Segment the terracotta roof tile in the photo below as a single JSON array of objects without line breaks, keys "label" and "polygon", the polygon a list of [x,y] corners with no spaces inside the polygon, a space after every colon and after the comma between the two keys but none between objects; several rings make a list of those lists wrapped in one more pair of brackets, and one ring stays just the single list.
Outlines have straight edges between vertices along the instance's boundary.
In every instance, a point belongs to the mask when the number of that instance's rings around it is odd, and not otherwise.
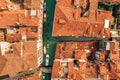
[{"label": "terracotta roof tile", "polygon": [[[24,27],[26,28],[20,28],[16,31],[18,31],[18,33],[12,34],[6,34],[6,41],[9,42],[17,42],[22,40],[22,36],[25,35],[26,36],[26,40],[37,40],[38,36],[38,32],[37,31],[33,31],[32,28],[28,28]],[[37,29],[36,27],[35,29]]]},{"label": "terracotta roof tile", "polygon": [[104,63],[104,65],[99,64],[100,72],[101,75],[104,75],[109,74],[108,65],[107,63]]},{"label": "terracotta roof tile", "polygon": [[[97,10],[98,1],[91,1],[90,4],[91,4],[90,7],[89,16],[87,17],[83,17],[79,15],[82,13],[82,12],[80,8],[78,8],[76,9],[73,4],[72,0],[68,0],[63,2],[64,1],[60,0],[57,3],[55,13],[53,29],[52,35],[55,36],[84,36],[99,37],[104,37],[102,36],[110,37],[110,32],[108,29],[107,34],[108,35],[104,35],[100,34],[100,33],[102,29],[103,27],[104,29],[104,20],[106,19],[111,20],[112,18],[112,13],[111,11]],[[92,30],[93,28],[93,32]],[[88,29],[88,33],[87,31]],[[92,28],[89,28],[90,27]]]},{"label": "terracotta roof tile", "polygon": [[[88,62],[86,58],[91,55],[88,54],[91,53],[92,53],[100,49],[98,47],[98,42],[94,41],[89,41],[91,42],[58,42],[56,48],[55,59],[53,65],[52,73],[52,77],[53,79],[61,77],[60,73],[59,68],[64,67],[63,65],[59,64],[61,61],[61,64],[63,59],[63,61],[65,60],[69,58],[69,59],[73,59],[73,61],[71,60],[67,62],[65,63],[67,63],[66,67],[68,68],[68,72],[67,79],[75,79],[80,80],[84,79],[88,76],[89,77],[90,75],[90,77],[92,76],[97,77],[97,73],[96,69],[97,69],[96,65],[92,64],[91,66],[91,63],[88,67],[87,64],[88,66]],[[78,60],[77,65],[75,61],[77,60],[77,62]],[[85,50],[89,50],[89,52],[87,51]],[[106,55],[106,53],[103,54]],[[104,57],[100,58],[103,59],[103,58]],[[86,68],[89,67],[88,69]],[[62,72],[64,72],[63,70]],[[93,76],[92,74],[93,72]],[[63,76],[62,78],[64,78]]]},{"label": "terracotta roof tile", "polygon": [[21,34],[6,34],[6,41],[9,42],[19,42],[21,39]]},{"label": "terracotta roof tile", "polygon": [[17,72],[22,71],[24,70],[22,66],[23,66],[24,61],[19,57],[15,55],[13,55],[7,54],[9,55],[5,55],[5,57],[7,60],[6,64],[0,73],[0,75],[13,74]]},{"label": "terracotta roof tile", "polygon": [[37,59],[37,52],[35,53],[31,53],[33,52],[29,53],[25,52],[23,56],[23,59],[25,63],[24,65],[24,69],[27,70],[32,69],[36,69],[38,64],[36,63],[38,62]]},{"label": "terracotta roof tile", "polygon": [[110,59],[113,60],[118,60],[120,55],[119,52],[120,51],[111,51],[110,54]]},{"label": "terracotta roof tile", "polygon": [[4,0],[0,0],[0,9],[7,9],[7,2]]},{"label": "terracotta roof tile", "polygon": [[25,52],[28,53],[36,53],[37,52],[37,48],[36,44],[37,46],[37,41],[28,41],[26,42],[27,41],[23,42]]},{"label": "terracotta roof tile", "polygon": [[22,55],[20,55],[21,51],[21,43],[15,43],[17,44],[12,44],[12,47],[14,51],[13,50],[13,54],[20,56]]},{"label": "terracotta roof tile", "polygon": [[38,18],[34,18],[30,17],[30,13],[28,11],[27,14],[29,15],[25,16],[25,10],[16,10],[18,11],[14,10],[9,10],[11,11],[6,11],[0,12],[0,28],[5,28],[10,25],[12,26],[17,25],[17,23],[28,26],[38,26]]},{"label": "terracotta roof tile", "polygon": [[89,63],[86,65],[90,67],[88,68],[86,68],[86,78],[92,77],[97,78],[98,74],[97,73],[97,68],[96,70],[97,66],[97,65],[93,63]]},{"label": "terracotta roof tile", "polygon": [[73,62],[69,62],[68,65],[68,79],[72,79],[73,78],[74,68],[73,70],[74,65]]},{"label": "terracotta roof tile", "polygon": [[35,0],[24,0],[25,6],[25,7],[29,9],[29,8],[32,9],[39,9],[40,1],[39,0],[33,1]]},{"label": "terracotta roof tile", "polygon": [[[0,62],[1,66],[0,64],[0,75],[13,74],[17,72],[30,70],[31,69],[36,69],[38,64],[37,61],[38,63],[37,59],[38,61],[37,56],[37,42],[35,41],[28,41],[26,42],[22,42],[14,43],[12,45],[13,52],[9,53],[11,52],[7,52],[4,56],[0,56],[0,60],[1,58]],[[22,44],[23,43],[23,46]]]},{"label": "terracotta roof tile", "polygon": [[76,60],[81,59],[86,60],[86,52],[84,51],[75,51],[75,58]]},{"label": "terracotta roof tile", "polygon": [[58,70],[60,63],[61,62],[54,61],[52,72],[52,78],[58,78],[59,77]]},{"label": "terracotta roof tile", "polygon": [[5,56],[0,56],[0,73],[2,71],[5,66],[7,62],[7,60]]},{"label": "terracotta roof tile", "polygon": [[94,41],[90,41],[92,42],[61,42],[57,43],[56,50],[55,58],[57,59],[64,58],[72,58],[79,59],[77,58],[83,59],[87,59],[85,57],[87,56],[85,50],[86,49],[90,50],[92,52],[98,50],[98,45],[97,47],[98,43]]}]

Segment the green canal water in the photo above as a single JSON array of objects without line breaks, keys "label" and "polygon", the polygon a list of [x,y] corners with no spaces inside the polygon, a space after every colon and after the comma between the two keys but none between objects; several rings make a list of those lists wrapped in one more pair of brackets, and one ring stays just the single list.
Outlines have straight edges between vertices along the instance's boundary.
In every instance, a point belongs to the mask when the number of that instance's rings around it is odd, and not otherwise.
[{"label": "green canal water", "polygon": [[[85,41],[100,40],[107,40],[109,39],[101,38],[91,38],[81,37],[77,38],[73,37],[52,37],[52,30],[53,26],[54,14],[56,2],[56,0],[45,0],[46,4],[46,6],[45,6],[47,9],[47,17],[48,15],[47,20],[48,21],[44,22],[43,35],[43,39],[44,43],[43,41],[44,47],[46,47],[46,54],[44,54],[44,58],[43,65],[44,67],[52,67],[53,65],[54,58],[56,47],[56,43],[59,42],[74,41]],[[43,73],[43,74],[45,77],[45,79],[43,80],[51,80],[51,74],[47,74]],[[45,64],[46,60],[45,62],[46,58],[46,55],[49,55],[50,56],[49,61],[49,65],[47,66]],[[101,6],[100,8],[102,8]]]}]

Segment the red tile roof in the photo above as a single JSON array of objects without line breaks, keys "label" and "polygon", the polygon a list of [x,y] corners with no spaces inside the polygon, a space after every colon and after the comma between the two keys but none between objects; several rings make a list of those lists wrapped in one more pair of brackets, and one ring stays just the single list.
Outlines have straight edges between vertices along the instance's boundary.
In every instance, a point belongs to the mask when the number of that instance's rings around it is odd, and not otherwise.
[{"label": "red tile roof", "polygon": [[[7,60],[6,64],[0,73],[0,75],[13,74],[17,72],[25,70],[23,68],[23,64],[24,62],[21,58],[21,57],[14,55],[7,54],[6,56],[5,54],[5,57]],[[4,64],[3,62],[2,66]],[[4,57],[4,56],[3,55],[3,57]]]},{"label": "red tile roof", "polygon": [[73,70],[74,66],[73,62],[69,62],[68,65],[68,79],[72,79],[74,71],[74,68]]},{"label": "red tile roof", "polygon": [[75,51],[75,58],[76,60],[81,59],[85,60],[84,59],[86,60],[86,54],[88,54],[84,51]]},{"label": "red tile roof", "polygon": [[[62,64],[62,61],[56,61],[59,60],[63,60],[69,58],[69,59],[73,59],[73,61],[71,60],[65,63],[68,65],[66,67],[68,68],[68,72],[67,79],[75,79],[80,80],[85,79],[85,73],[87,61],[87,59],[86,59],[88,54],[90,54],[85,51],[86,49],[90,50],[91,54],[94,50],[95,51],[99,49],[95,46],[98,46],[98,43],[94,41],[90,41],[92,42],[58,42],[56,48],[55,58],[53,66],[52,75],[53,80],[55,78],[59,78],[60,76],[59,70],[61,67],[65,67],[63,65],[59,64],[61,62]],[[78,60],[79,64],[78,65],[78,69],[75,69],[76,64],[75,64],[74,60]],[[80,60],[82,61],[79,61]]]},{"label": "red tile roof", "polygon": [[0,10],[3,9],[8,9],[8,6],[6,1],[4,0],[0,0]]},{"label": "red tile roof", "polygon": [[56,61],[54,61],[52,73],[52,78],[58,78],[59,76],[58,71],[59,65],[60,67],[60,62]]},{"label": "red tile roof", "polygon": [[28,26],[38,26],[38,18],[30,17],[30,14],[27,10],[27,15],[25,15],[25,10],[12,10],[8,11],[4,11],[0,12],[0,28],[6,28],[8,26],[13,26],[19,24],[25,25]]},{"label": "red tile roof", "polygon": [[24,0],[25,6],[25,7],[29,9],[29,8],[32,9],[39,9],[40,7],[40,0],[35,0],[37,1],[31,0]]},{"label": "red tile roof", "polygon": [[19,42],[21,39],[21,34],[6,34],[6,41],[9,42]]},{"label": "red tile roof", "polygon": [[112,18],[112,12],[108,11],[101,10],[97,10],[97,3],[99,2],[95,1],[95,2],[92,1],[90,2],[91,6],[90,4],[89,16],[87,17],[81,17],[80,15],[82,12],[80,8],[75,8],[72,2],[72,0],[62,1],[64,0],[59,0],[57,3],[56,7],[54,20],[53,31],[52,35],[55,36],[83,36],[100,37],[104,37],[102,36],[110,37],[110,31],[108,31],[108,33],[103,32],[105,33],[102,35],[100,35],[101,30],[104,28],[104,20],[106,19],[111,20]]},{"label": "red tile roof", "polygon": [[86,52],[83,50],[87,49],[91,51],[92,52],[98,50],[98,45],[97,47],[98,43],[94,41],[90,41],[92,42],[58,42],[56,48],[56,52],[55,57],[56,59],[67,58],[74,58],[79,59],[77,58],[82,59],[86,59]]},{"label": "red tile roof", "polygon": [[33,31],[31,30],[33,29],[26,27],[28,28],[24,27],[26,28],[20,28],[18,29],[18,33],[12,34],[6,34],[6,41],[9,42],[17,42],[22,40],[22,35],[26,35],[28,41],[29,40],[37,40],[38,36],[38,32],[36,31],[37,32]]},{"label": "red tile roof", "polygon": [[[0,56],[0,75],[13,74],[17,72],[30,70],[31,69],[36,69],[38,64],[37,53],[37,42],[35,41],[26,41],[28,42],[23,42],[23,44],[22,46],[20,42],[16,43],[13,43],[12,46],[13,51],[12,53],[8,52],[3,56]],[[23,53],[22,51],[23,49]]]},{"label": "red tile roof", "polygon": [[[62,72],[66,77],[68,79],[73,79],[80,80],[88,78],[98,78],[99,75],[102,79],[120,79],[120,60],[119,42],[114,40],[109,42],[102,42],[105,44],[98,44],[100,43],[95,41],[85,42],[58,42],[56,48],[55,58],[53,66],[52,75],[52,77],[53,79],[64,78],[63,76],[61,77],[60,69],[62,68]],[[68,70],[68,71],[67,75],[65,75],[64,66],[66,66]],[[101,47],[110,47],[110,50],[102,49],[101,51]],[[109,62],[109,63],[104,61],[106,61],[106,56],[108,56],[107,59]],[[61,63],[57,65],[54,63],[57,62],[56,61]],[[107,46],[103,46],[106,44],[104,43],[107,43]],[[108,46],[108,43],[110,43],[110,46]],[[63,65],[62,64],[62,63],[67,63]]]}]

